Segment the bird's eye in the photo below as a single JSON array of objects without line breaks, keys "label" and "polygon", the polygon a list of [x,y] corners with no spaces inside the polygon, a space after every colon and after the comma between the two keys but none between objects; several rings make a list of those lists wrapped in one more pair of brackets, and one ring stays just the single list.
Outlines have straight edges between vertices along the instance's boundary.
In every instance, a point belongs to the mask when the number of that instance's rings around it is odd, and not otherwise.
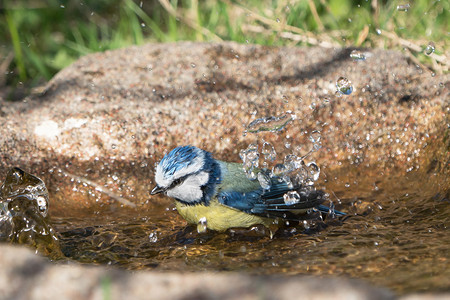
[{"label": "bird's eye", "polygon": [[184,177],[180,177],[182,178],[179,178],[173,181],[170,186],[169,189],[173,188],[183,183],[183,182],[185,178]]}]

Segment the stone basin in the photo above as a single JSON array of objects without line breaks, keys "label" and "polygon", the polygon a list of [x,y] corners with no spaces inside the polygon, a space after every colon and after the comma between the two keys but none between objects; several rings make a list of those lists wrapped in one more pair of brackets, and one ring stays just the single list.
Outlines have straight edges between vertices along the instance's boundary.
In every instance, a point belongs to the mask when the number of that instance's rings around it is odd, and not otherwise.
[{"label": "stone basin", "polygon": [[[163,197],[149,198],[149,191],[154,185],[154,164],[175,146],[191,144],[212,152],[217,159],[240,162],[239,151],[252,143],[270,142],[276,149],[278,163],[288,154],[304,155],[312,149],[311,134],[320,131],[320,148],[306,158],[320,165],[321,174],[316,185],[330,193],[338,208],[358,217],[370,216],[364,228],[372,228],[381,218],[396,219],[396,200],[402,208],[426,201],[427,207],[417,206],[417,211],[427,212],[434,206],[437,217],[429,222],[419,218],[414,219],[439,233],[432,245],[438,245],[446,225],[441,225],[447,214],[450,188],[449,169],[449,86],[449,74],[433,76],[430,71],[422,69],[400,52],[375,49],[358,49],[368,54],[365,61],[353,61],[350,54],[353,49],[340,49],[272,47],[231,43],[201,43],[181,42],[172,44],[153,44],[87,55],[57,74],[46,86],[42,93],[29,96],[19,103],[0,100],[0,161],[1,179],[10,167],[19,167],[39,177],[45,182],[50,195],[49,213],[58,232],[78,226],[85,227],[101,219],[106,223],[118,215],[122,221],[127,216],[145,216],[152,229],[164,224],[177,231],[187,225],[171,209],[171,201]],[[252,133],[246,132],[248,124],[258,118],[292,115],[294,119],[281,131]],[[341,76],[350,80],[354,91],[349,95],[336,94],[336,82]],[[449,256],[440,252],[429,262],[439,269],[433,273],[444,272],[449,263]],[[366,278],[384,267],[369,264]],[[361,223],[350,223],[351,229],[345,228],[347,233],[360,228]],[[440,292],[447,284],[434,282]],[[405,254],[404,262],[417,261]],[[397,218],[411,222],[404,213]],[[326,270],[319,268],[313,274],[323,274]],[[411,195],[419,195],[413,200],[406,199]],[[393,237],[402,231],[399,226]]]}]

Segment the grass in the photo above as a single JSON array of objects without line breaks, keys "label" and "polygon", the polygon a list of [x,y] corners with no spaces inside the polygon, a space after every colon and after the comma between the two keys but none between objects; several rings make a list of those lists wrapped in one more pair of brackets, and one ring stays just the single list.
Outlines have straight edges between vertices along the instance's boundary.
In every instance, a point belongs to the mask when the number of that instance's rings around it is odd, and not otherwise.
[{"label": "grass", "polygon": [[[448,25],[450,5],[448,1],[431,1],[423,0],[411,1],[408,11],[398,10],[397,5],[405,5],[408,1],[292,0],[233,0],[212,1],[184,0],[135,1],[131,0],[88,0],[80,1],[58,0],[4,0],[0,6],[0,87],[35,86],[48,80],[57,72],[81,56],[90,53],[150,42],[169,42],[182,40],[205,41],[233,40],[242,43],[251,43],[267,45],[319,45],[327,47],[355,47],[401,49],[422,67],[438,73],[448,72]],[[426,56],[423,51],[430,42],[434,42],[435,52]]]}]

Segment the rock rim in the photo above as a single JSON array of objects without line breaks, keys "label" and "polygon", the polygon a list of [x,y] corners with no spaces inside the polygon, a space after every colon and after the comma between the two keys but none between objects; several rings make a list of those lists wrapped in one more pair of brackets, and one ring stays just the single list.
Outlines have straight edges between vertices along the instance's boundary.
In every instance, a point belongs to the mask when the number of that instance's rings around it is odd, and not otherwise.
[{"label": "rock rim", "polygon": [[[303,155],[313,147],[309,137],[315,130],[320,131],[322,148],[310,157],[329,173],[346,167],[376,178],[392,174],[397,176],[420,169],[427,172],[448,173],[449,153],[449,74],[435,75],[419,68],[400,52],[375,49],[360,49],[368,58],[364,61],[353,61],[350,56],[352,49],[334,49],[243,45],[232,42],[216,43],[179,42],[171,44],[151,44],[87,55],[60,72],[50,81],[41,95],[33,95],[20,102],[0,101],[0,165],[2,170],[17,166],[44,178],[58,208],[70,205],[82,208],[106,201],[110,197],[86,199],[86,195],[74,198],[72,181],[81,184],[74,190],[83,191],[84,179],[108,188],[134,202],[144,202],[153,184],[153,165],[169,150],[178,145],[192,144],[212,152],[219,159],[239,161],[239,149],[245,149],[250,143],[266,141],[274,144],[280,163],[287,154]],[[294,116],[295,120],[280,132],[244,133],[246,125],[257,118],[284,115]],[[336,80],[344,76],[353,84],[353,93],[336,97]]]}]

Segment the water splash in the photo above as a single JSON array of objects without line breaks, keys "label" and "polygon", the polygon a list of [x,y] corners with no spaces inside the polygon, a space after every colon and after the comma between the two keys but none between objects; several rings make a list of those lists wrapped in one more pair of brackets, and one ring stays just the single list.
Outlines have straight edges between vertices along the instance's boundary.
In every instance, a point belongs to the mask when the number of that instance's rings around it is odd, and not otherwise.
[{"label": "water splash", "polygon": [[344,77],[340,77],[337,81],[336,84],[337,92],[341,94],[350,95],[353,91],[353,87],[351,83],[348,79]]},{"label": "water splash", "polygon": [[283,195],[283,196],[285,204],[289,205],[293,205],[299,203],[301,199],[301,198],[297,191],[290,191]]},{"label": "water splash", "polygon": [[320,168],[315,162],[311,162],[307,164],[307,169],[308,167],[310,177],[313,181],[317,181],[320,175]]},{"label": "water splash", "polygon": [[287,112],[282,115],[277,117],[273,116],[260,118],[253,121],[249,124],[247,126],[246,132],[256,133],[268,131],[271,132],[275,132],[280,131],[286,127],[290,122],[296,119],[296,115],[291,112]]},{"label": "water splash", "polygon": [[149,242],[154,243],[156,243],[158,240],[157,232],[153,232],[149,234]]},{"label": "water splash", "polygon": [[312,131],[309,137],[309,139],[313,144],[321,142],[321,132],[317,130],[313,130],[315,131]]},{"label": "water splash", "polygon": [[280,177],[284,177],[289,171],[287,167],[283,164],[276,164],[272,169],[271,174],[273,178],[273,176]]},{"label": "water splash", "polygon": [[264,159],[267,161],[275,161],[277,155],[275,150],[273,146],[269,143],[264,141],[261,152],[264,156]]},{"label": "water splash", "polygon": [[291,172],[299,168],[300,168],[302,161],[298,156],[291,154],[290,155],[286,155],[284,161],[284,165],[288,172]]},{"label": "water splash", "polygon": [[17,198],[24,197],[30,201],[35,203],[32,205],[37,208],[42,217],[46,217],[48,213],[48,191],[43,181],[39,178],[25,172],[18,168],[13,168],[8,173],[4,182],[0,188],[0,200],[7,206]]},{"label": "water splash", "polygon": [[47,189],[43,181],[39,178],[25,172],[18,168],[13,168],[8,173],[4,182],[0,188],[0,241],[3,241],[22,244],[26,244],[36,248],[43,254],[61,256],[58,241],[53,229],[48,223],[48,202],[49,198]]},{"label": "water splash", "polygon": [[258,181],[263,189],[265,190],[269,190],[271,188],[272,184],[271,185],[271,180],[270,176],[265,173],[265,172],[262,171],[258,173],[257,177]]},{"label": "water splash", "polygon": [[201,217],[203,218],[200,218],[197,224],[197,232],[200,233],[205,233],[207,230],[207,221],[206,217]]},{"label": "water splash", "polygon": [[241,150],[239,155],[243,162],[243,168],[246,174],[249,179],[254,180],[256,179],[256,175],[254,171],[254,169],[258,167],[259,165],[259,158],[258,145],[256,144],[250,144],[247,149],[243,150]]}]

